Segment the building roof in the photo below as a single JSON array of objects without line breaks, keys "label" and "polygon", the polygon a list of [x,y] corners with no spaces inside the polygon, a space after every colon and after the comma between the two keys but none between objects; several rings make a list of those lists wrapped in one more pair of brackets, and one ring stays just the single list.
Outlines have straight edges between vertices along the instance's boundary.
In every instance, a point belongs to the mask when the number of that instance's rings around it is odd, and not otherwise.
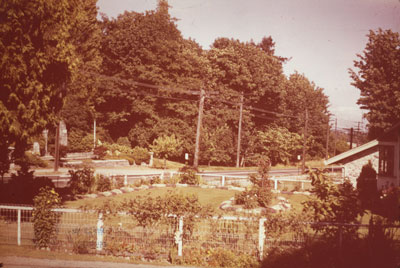
[{"label": "building roof", "polygon": [[359,146],[347,151],[335,156],[324,161],[326,166],[327,165],[328,165],[336,163],[342,160],[352,156],[356,154],[366,150],[374,147],[378,145],[379,141],[376,139],[374,140],[373,140],[360,146]]},{"label": "building roof", "polygon": [[324,161],[326,166],[327,165],[334,164],[349,157],[353,156],[359,153],[374,147],[378,145],[380,140],[382,140],[392,132],[400,127],[400,122],[398,122],[391,128],[387,131],[380,137],[376,139],[347,151],[328,159]]}]

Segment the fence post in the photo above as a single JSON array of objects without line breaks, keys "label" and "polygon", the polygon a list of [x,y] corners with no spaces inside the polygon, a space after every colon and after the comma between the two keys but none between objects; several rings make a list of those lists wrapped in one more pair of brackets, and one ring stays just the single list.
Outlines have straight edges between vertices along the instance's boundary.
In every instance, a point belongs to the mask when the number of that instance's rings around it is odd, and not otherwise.
[{"label": "fence post", "polygon": [[274,182],[274,189],[277,190],[278,189],[278,185],[277,180],[275,177],[272,177],[272,179]]},{"label": "fence post", "polygon": [[221,187],[224,187],[225,185],[225,176],[223,176],[225,175],[221,176]]},{"label": "fence post", "polygon": [[261,262],[263,258],[264,246],[264,242],[266,237],[265,236],[265,225],[264,225],[266,220],[265,218],[261,218],[259,221],[259,238],[258,245],[259,259]]},{"label": "fence post", "polygon": [[97,238],[96,249],[97,251],[101,251],[103,248],[103,244],[104,224],[102,219],[104,214],[100,213],[99,214],[97,225]]},{"label": "fence post", "polygon": [[19,247],[21,244],[21,209],[18,209],[17,214],[17,218],[18,216],[17,221],[18,221],[17,226],[17,243]]},{"label": "fence post", "polygon": [[127,186],[128,182],[127,181],[127,175],[124,175],[124,186]]},{"label": "fence post", "polygon": [[181,215],[178,220],[178,228],[175,234],[175,241],[178,247],[178,256],[180,257],[182,256],[183,242],[183,218]]}]

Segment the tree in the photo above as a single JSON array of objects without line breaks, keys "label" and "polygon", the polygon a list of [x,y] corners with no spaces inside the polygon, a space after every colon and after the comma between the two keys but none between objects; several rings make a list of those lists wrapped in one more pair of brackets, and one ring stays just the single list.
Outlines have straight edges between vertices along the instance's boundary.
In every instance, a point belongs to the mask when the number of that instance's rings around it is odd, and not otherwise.
[{"label": "tree", "polygon": [[380,29],[376,31],[369,30],[368,41],[362,55],[358,54],[359,60],[354,61],[354,66],[357,70],[349,69],[350,76],[353,80],[352,85],[360,90],[360,97],[357,102],[361,108],[367,110],[365,116],[369,123],[369,134],[370,138],[375,138],[400,120],[400,33],[389,30]]},{"label": "tree", "polygon": [[274,126],[270,126],[266,131],[258,131],[260,146],[259,153],[263,153],[267,155],[271,161],[272,165],[275,165],[279,163],[288,164],[290,160],[294,160],[301,150],[302,146],[302,139],[300,135],[296,133],[289,132],[286,128]]},{"label": "tree", "polygon": [[[312,171],[310,175],[313,187],[312,190],[313,196],[304,203],[304,211],[311,214],[315,224],[313,228],[321,232],[327,238],[337,239],[342,233],[345,237],[350,238],[354,237],[358,228],[357,223],[359,225],[358,216],[363,214],[364,210],[361,207],[358,198],[357,192],[349,181],[346,181],[341,184],[335,185],[330,178],[319,170],[315,171]],[[348,227],[344,225],[350,224]]]},{"label": "tree", "polygon": [[[62,106],[62,100],[67,91],[65,84],[71,79],[76,62],[74,48],[69,41],[70,36],[71,19],[68,15],[73,8],[72,4],[67,0],[34,1],[17,0],[19,1],[1,1],[0,6],[0,54],[2,58],[0,65],[0,138],[3,147],[7,147],[12,144],[15,146],[14,157],[22,156],[27,146],[29,138],[39,133],[54,120],[55,116]],[[8,154],[8,150],[0,152]]]},{"label": "tree", "polygon": [[320,157],[324,156],[326,139],[326,128],[329,120],[328,109],[329,102],[328,97],[324,94],[323,89],[315,85],[315,83],[311,82],[302,74],[296,73],[291,74],[286,84],[284,92],[284,102],[283,107],[287,116],[278,121],[278,125],[281,125],[285,127],[290,131],[302,135],[305,127],[305,112],[308,111],[307,148],[307,153],[313,157]]},{"label": "tree", "polygon": [[357,179],[357,189],[359,198],[364,209],[371,209],[369,210],[375,209],[375,205],[377,204],[378,200],[378,194],[377,185],[376,172],[372,166],[372,162],[368,162],[368,164],[364,165],[358,178]]},{"label": "tree", "polygon": [[156,155],[164,159],[164,168],[166,168],[166,159],[173,156],[178,156],[181,152],[181,141],[176,138],[174,134],[170,136],[161,136],[154,140],[153,144],[154,145],[150,146],[152,151],[153,150]]}]

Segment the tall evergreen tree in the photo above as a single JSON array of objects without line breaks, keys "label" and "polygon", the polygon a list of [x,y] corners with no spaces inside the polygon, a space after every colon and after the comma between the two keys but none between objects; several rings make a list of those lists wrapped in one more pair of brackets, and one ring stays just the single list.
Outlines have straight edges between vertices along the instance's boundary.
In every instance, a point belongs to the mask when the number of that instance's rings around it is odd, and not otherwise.
[{"label": "tall evergreen tree", "polygon": [[363,109],[367,110],[365,116],[369,123],[369,134],[370,138],[374,138],[389,128],[400,120],[400,34],[391,30],[384,30],[380,29],[376,31],[370,31],[368,35],[368,41],[362,55],[358,54],[359,60],[354,61],[354,66],[357,70],[349,69],[350,75],[353,81],[352,85],[356,87],[360,90],[361,96],[357,102]]}]

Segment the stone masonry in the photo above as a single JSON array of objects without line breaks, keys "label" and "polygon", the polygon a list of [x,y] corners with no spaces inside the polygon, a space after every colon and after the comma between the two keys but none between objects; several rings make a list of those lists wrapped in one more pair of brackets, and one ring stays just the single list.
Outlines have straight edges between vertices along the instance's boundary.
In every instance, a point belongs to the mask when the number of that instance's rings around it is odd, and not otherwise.
[{"label": "stone masonry", "polygon": [[378,172],[379,166],[379,154],[378,147],[374,147],[370,149],[365,151],[360,154],[351,157],[347,159],[346,160],[342,165],[344,166],[345,170],[345,177],[349,179],[354,186],[356,187],[357,182],[357,178],[358,178],[361,172],[363,166],[367,164],[370,160],[372,164],[372,165],[376,172]]}]

